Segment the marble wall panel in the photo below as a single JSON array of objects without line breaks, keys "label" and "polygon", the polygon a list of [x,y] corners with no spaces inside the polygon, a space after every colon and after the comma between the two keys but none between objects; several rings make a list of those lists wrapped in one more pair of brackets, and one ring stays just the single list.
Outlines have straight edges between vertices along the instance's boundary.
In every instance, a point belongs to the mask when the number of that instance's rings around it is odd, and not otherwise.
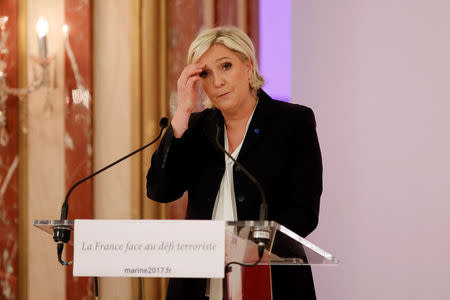
[{"label": "marble wall panel", "polygon": [[[68,27],[68,31],[65,37],[65,57],[64,114],[65,130],[64,135],[65,157],[65,181],[66,191],[79,180],[93,173],[92,138],[92,77],[91,0],[66,0],[64,8],[65,16],[65,23]],[[77,187],[70,196],[70,207],[68,219],[93,218],[93,185],[92,180],[88,180]],[[93,295],[93,285],[92,278],[80,277],[73,277],[71,266],[66,269],[66,299],[91,299]],[[67,260],[73,260],[73,246],[67,246],[66,252]]]},{"label": "marble wall panel", "polygon": [[259,29],[260,31],[259,24],[259,0],[248,0],[247,4],[246,15],[247,18],[246,23],[247,33],[251,39],[253,41],[257,58],[258,60],[259,58]]},{"label": "marble wall panel", "polygon": [[245,1],[233,0],[215,0],[215,26],[224,25],[230,25],[239,26],[239,18],[240,12],[237,10],[241,7],[238,2],[243,2]]},{"label": "marble wall panel", "polygon": [[[6,101],[5,107],[1,111],[6,114],[6,127],[0,129],[0,300],[18,299],[18,262],[17,258],[19,245],[18,240],[18,167],[18,98],[13,96],[9,96]],[[0,56],[7,65],[5,71],[7,78],[6,82],[11,87],[17,87],[18,62],[17,35],[17,19],[18,11],[17,2],[13,1],[2,1],[0,4],[0,16],[8,16],[8,21],[5,27],[5,31],[9,34],[6,43],[8,49],[8,53],[0,54]]]}]

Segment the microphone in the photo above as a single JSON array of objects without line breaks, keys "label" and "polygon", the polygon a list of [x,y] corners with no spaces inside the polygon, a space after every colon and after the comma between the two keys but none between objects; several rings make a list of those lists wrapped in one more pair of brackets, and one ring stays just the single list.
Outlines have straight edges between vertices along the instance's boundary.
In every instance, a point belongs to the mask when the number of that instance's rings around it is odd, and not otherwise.
[{"label": "microphone", "polygon": [[[261,203],[259,213],[259,221],[263,222],[267,220],[267,214],[268,208],[265,193],[259,181],[241,164],[235,159],[232,156],[228,151],[226,151],[219,141],[219,137],[220,129],[224,124],[223,120],[219,120],[219,121],[216,125],[217,128],[216,133],[216,146],[232,160],[256,186],[260,194],[261,199]],[[258,254],[260,259],[262,258],[266,242],[270,239],[270,233],[266,230],[260,228],[256,228],[253,232],[253,237],[254,241],[258,244]]]},{"label": "microphone", "polygon": [[[68,202],[69,197],[73,190],[82,183],[113,166],[135,154],[143,150],[156,142],[161,136],[163,131],[168,125],[168,120],[165,116],[159,121],[160,130],[159,134],[154,140],[134,151],[121,158],[114,162],[95,172],[75,183],[69,190],[66,195],[65,200],[62,206],[61,212],[61,216],[60,221],[67,220],[68,211],[69,207]],[[71,230],[63,225],[61,226],[55,226],[54,231],[53,239],[57,244],[57,249],[58,261],[63,265],[67,265],[72,264],[63,261],[61,257],[64,247],[64,243],[67,243],[70,239]]]}]

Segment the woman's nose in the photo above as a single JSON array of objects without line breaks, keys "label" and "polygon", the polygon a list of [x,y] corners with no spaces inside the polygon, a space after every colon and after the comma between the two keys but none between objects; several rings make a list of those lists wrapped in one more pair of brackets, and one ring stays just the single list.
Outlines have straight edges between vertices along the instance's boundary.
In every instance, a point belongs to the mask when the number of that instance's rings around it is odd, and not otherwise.
[{"label": "woman's nose", "polygon": [[223,77],[217,74],[215,74],[214,77],[214,83],[215,87],[220,87],[224,85],[225,83],[225,81]]}]

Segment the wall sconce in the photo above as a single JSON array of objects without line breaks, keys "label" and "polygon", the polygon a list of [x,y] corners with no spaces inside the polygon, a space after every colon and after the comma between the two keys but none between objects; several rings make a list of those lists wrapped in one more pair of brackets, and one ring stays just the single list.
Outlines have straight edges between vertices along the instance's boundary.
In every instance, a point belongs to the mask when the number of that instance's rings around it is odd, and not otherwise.
[{"label": "wall sconce", "polygon": [[8,20],[8,16],[1,16],[0,19],[0,146],[7,146],[9,139],[9,135],[7,127],[6,103],[9,95],[24,97],[43,86],[48,82],[48,76],[47,67],[51,61],[47,56],[47,43],[46,39],[48,31],[48,23],[41,17],[37,23],[36,28],[38,34],[39,50],[40,56],[31,58],[41,67],[42,71],[40,77],[34,81],[26,88],[12,88],[7,85],[7,75],[5,71],[7,67],[7,55],[9,51],[7,45],[7,41],[10,33],[6,29],[6,25]]}]

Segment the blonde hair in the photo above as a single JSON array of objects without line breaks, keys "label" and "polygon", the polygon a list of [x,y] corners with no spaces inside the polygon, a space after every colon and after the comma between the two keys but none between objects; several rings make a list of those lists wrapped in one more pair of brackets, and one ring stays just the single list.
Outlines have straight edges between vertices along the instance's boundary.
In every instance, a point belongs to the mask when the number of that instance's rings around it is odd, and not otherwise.
[{"label": "blonde hair", "polygon": [[[194,63],[209,49],[214,45],[219,44],[224,46],[236,53],[240,58],[244,62],[250,61],[253,68],[252,75],[249,82],[249,87],[253,95],[256,96],[258,89],[260,89],[264,82],[262,75],[259,72],[258,64],[256,58],[254,46],[251,40],[245,32],[233,26],[223,26],[206,30],[200,33],[191,44],[189,48],[187,60],[188,65]],[[211,108],[212,104],[209,99],[204,102],[204,105]]]}]

